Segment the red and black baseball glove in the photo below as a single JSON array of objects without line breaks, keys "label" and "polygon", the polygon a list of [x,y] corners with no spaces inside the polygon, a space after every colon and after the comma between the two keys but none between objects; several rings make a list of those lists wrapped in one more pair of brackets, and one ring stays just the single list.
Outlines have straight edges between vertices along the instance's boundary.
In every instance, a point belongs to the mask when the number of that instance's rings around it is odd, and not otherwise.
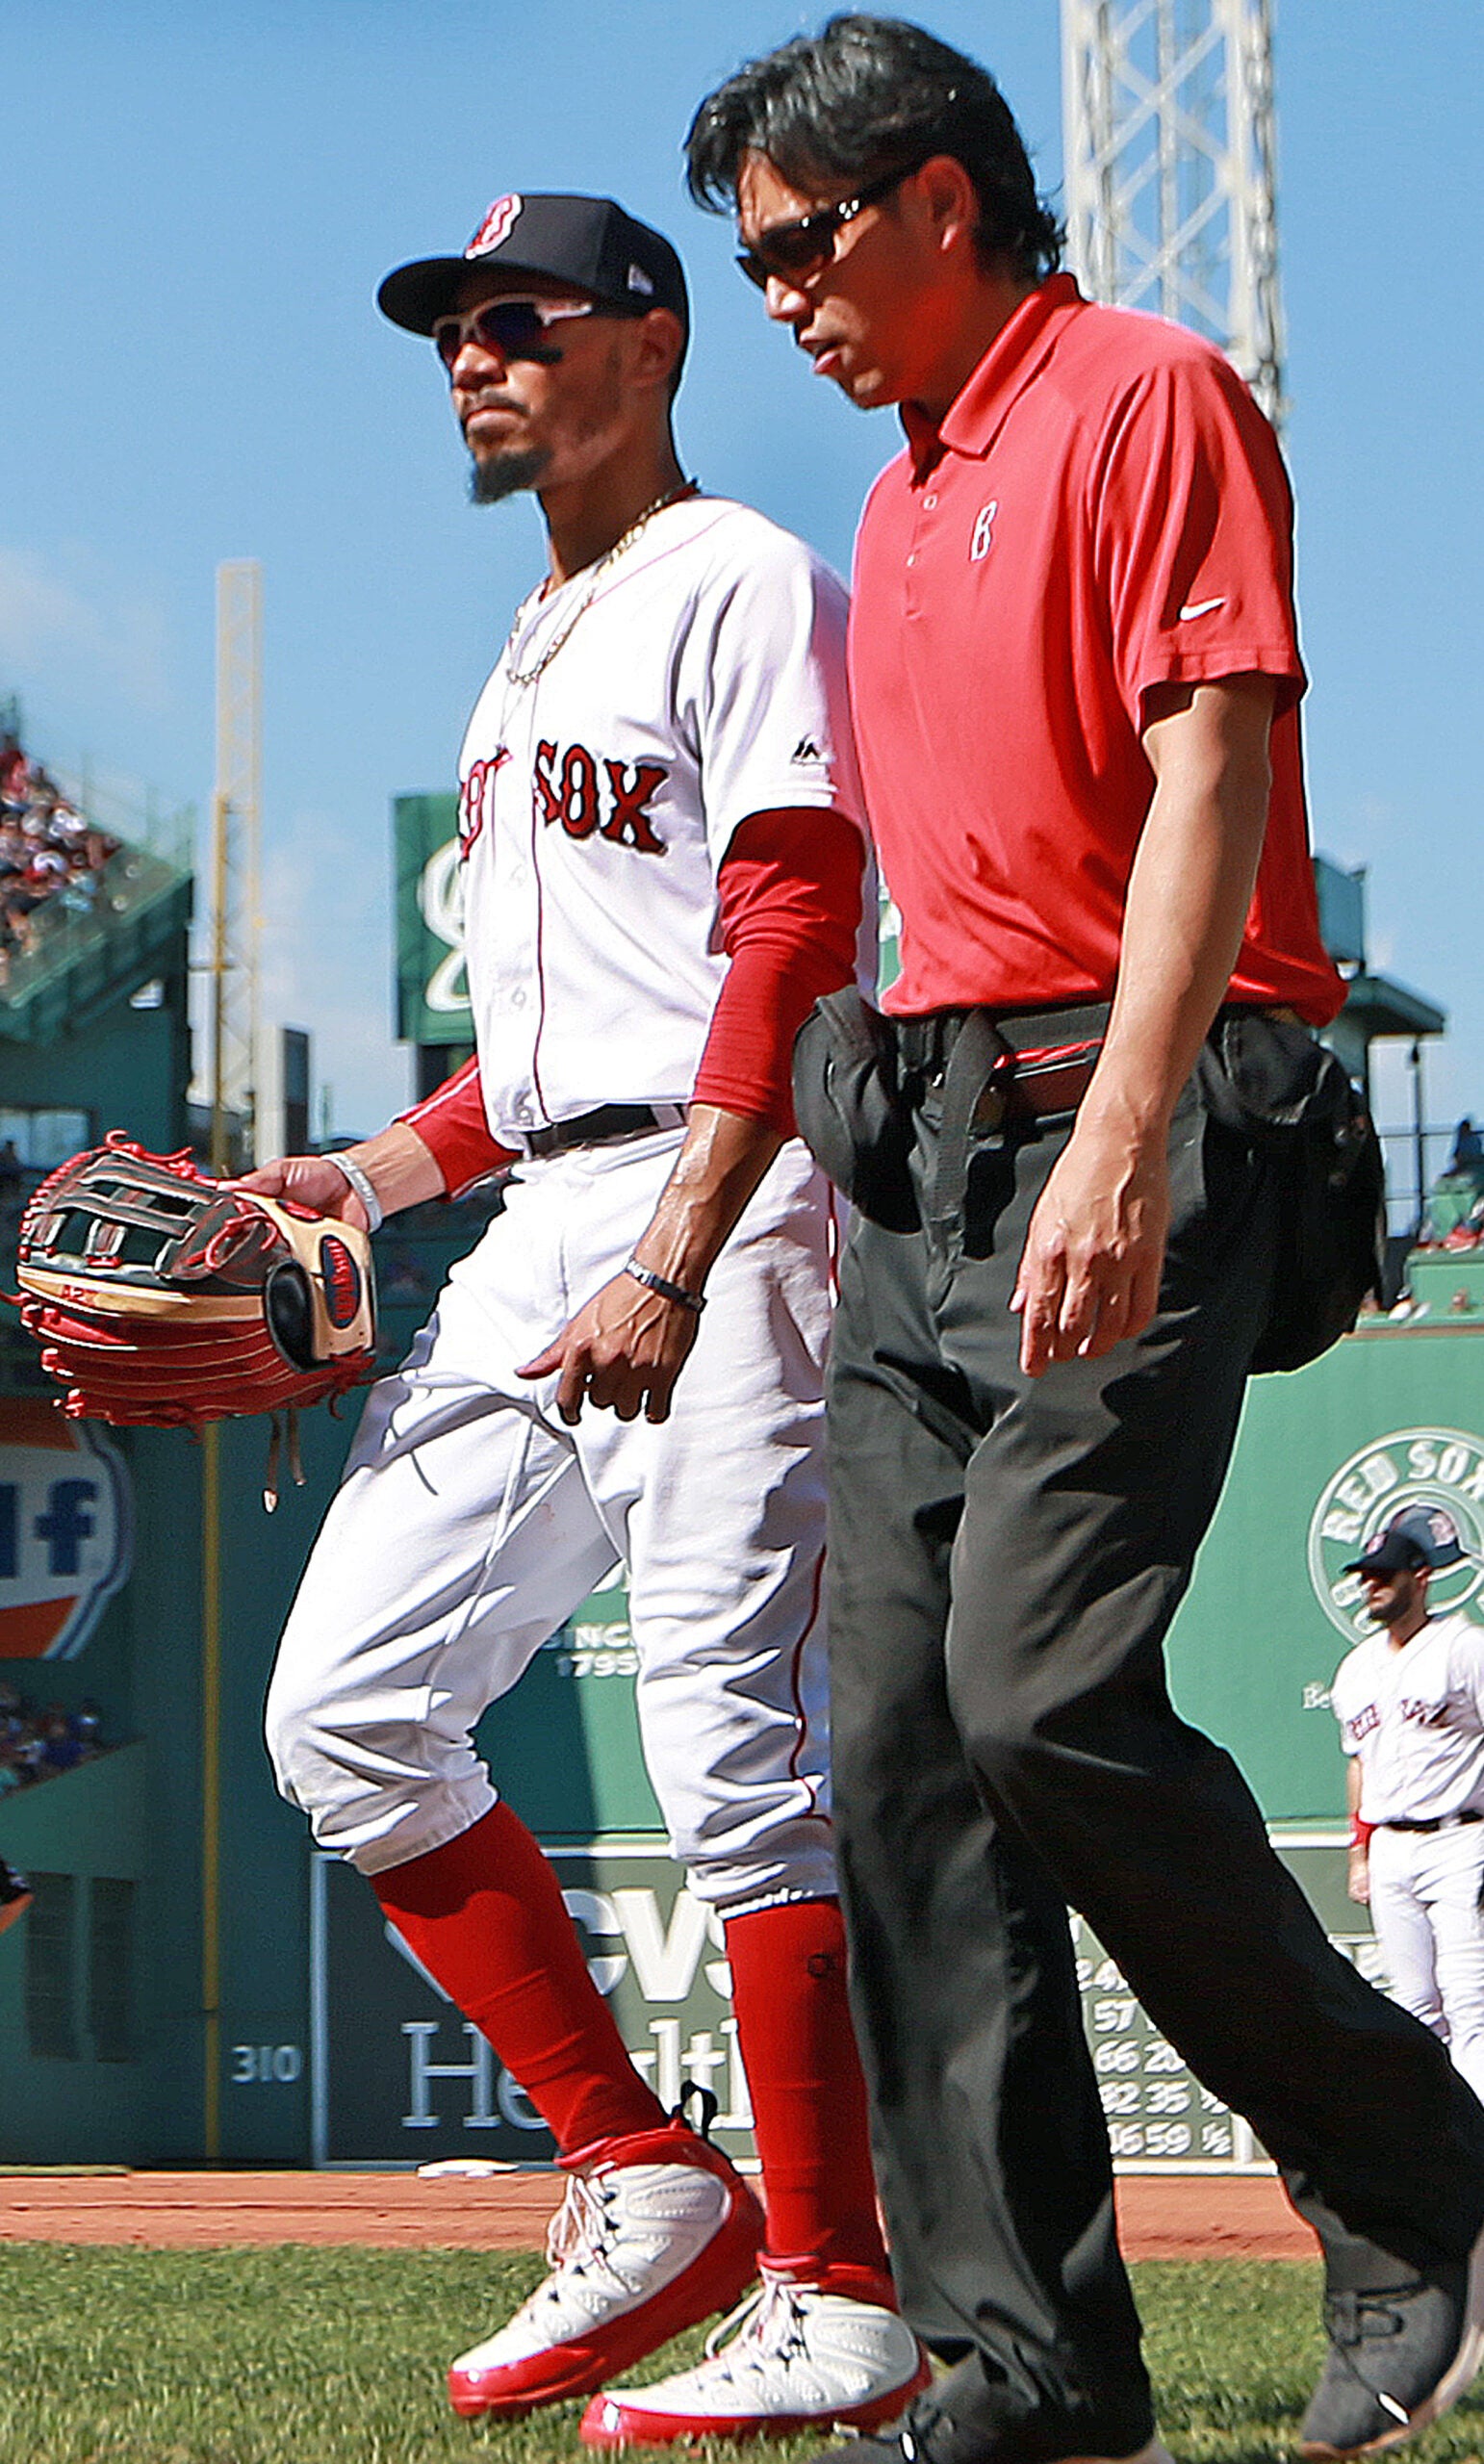
[{"label": "red and black baseball glove", "polygon": [[186,1155],[155,1157],[115,1130],[102,1146],[69,1159],[37,1189],[22,1218],[16,1258],[23,1322],[40,1342],[43,1368],[65,1387],[64,1413],[119,1424],[199,1425],[227,1417],[273,1413],[337,1397],[372,1373],[375,1344],[374,1284],[368,1238],[345,1223],[208,1178]]}]

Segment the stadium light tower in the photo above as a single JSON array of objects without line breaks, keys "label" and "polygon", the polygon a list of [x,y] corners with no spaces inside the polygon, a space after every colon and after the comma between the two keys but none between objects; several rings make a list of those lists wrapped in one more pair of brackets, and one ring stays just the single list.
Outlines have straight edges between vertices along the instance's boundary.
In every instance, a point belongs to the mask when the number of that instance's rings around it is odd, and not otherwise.
[{"label": "stadium light tower", "polygon": [[257,971],[259,922],[261,719],[261,567],[255,559],[223,562],[217,570],[217,778],[214,801],[211,947],[212,1013],[212,1169],[220,1175],[233,1168],[229,1128],[234,1117],[241,1123],[243,1160],[254,1161],[253,1087],[257,1022]]},{"label": "stadium light tower", "polygon": [[1102,301],[1155,311],[1202,332],[1227,353],[1275,424],[1283,416],[1283,331],[1278,271],[1270,0],[1062,0],[1068,257],[1086,291]]}]

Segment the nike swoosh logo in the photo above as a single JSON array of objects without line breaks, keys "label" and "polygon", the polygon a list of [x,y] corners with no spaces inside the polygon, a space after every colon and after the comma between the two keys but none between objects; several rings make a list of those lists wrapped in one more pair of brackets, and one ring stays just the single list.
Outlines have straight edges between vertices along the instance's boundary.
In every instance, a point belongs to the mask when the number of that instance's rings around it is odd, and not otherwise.
[{"label": "nike swoosh logo", "polygon": [[1188,621],[1213,611],[1225,603],[1225,597],[1221,596],[1198,603],[1188,603],[1179,609],[1179,620]]}]

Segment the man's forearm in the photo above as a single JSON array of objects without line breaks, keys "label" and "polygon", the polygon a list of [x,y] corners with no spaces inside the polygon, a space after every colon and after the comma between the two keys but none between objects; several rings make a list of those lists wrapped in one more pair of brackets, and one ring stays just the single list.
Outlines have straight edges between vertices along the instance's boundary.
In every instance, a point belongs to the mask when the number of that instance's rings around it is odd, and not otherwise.
[{"label": "man's forearm", "polygon": [[1194,689],[1187,706],[1152,725],[1145,739],[1158,781],[1129,882],[1117,988],[1101,1061],[1083,1110],[1089,1119],[1107,1116],[1138,1142],[1162,1141],[1176,1101],[1230,983],[1250,904],[1266,831],[1270,781],[1267,747],[1272,689],[1267,679],[1250,678]]},{"label": "man's forearm", "polygon": [[409,1125],[398,1119],[369,1140],[359,1142],[345,1150],[349,1160],[369,1176],[385,1216],[445,1194],[445,1183],[442,1170],[425,1143]]},{"label": "man's forearm", "polygon": [[700,1294],[708,1270],[783,1142],[778,1130],[768,1123],[703,1103],[691,1108],[686,1138],[670,1179],[634,1254],[642,1264],[687,1292]]}]

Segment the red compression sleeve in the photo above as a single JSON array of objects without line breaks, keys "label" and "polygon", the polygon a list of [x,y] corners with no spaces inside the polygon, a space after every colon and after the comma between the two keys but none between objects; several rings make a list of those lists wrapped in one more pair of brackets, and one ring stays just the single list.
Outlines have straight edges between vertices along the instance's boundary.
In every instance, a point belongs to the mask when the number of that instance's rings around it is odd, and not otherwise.
[{"label": "red compression sleeve", "polygon": [[837,811],[793,808],[749,816],[735,831],[718,874],[721,942],[731,962],[716,1005],[693,1091],[695,1100],[769,1122],[786,1136],[794,1133],[790,1074],[793,1038],[816,999],[853,979],[860,919],[864,848],[857,828]]},{"label": "red compression sleeve", "polygon": [[371,1877],[383,1910],[415,1955],[494,2046],[503,2064],[541,2111],[565,2155],[602,2139],[663,2127],[665,2112],[633,2067],[611,2012],[594,1986],[552,1868],[521,1820],[501,1801],[473,1827],[434,1851]]},{"label": "red compression sleeve", "polygon": [[490,1132],[484,1108],[477,1057],[473,1057],[430,1095],[397,1117],[422,1138],[442,1170],[448,1194],[454,1197],[473,1182],[516,1160],[512,1152],[501,1147]]},{"label": "red compression sleeve", "polygon": [[725,1934],[741,2054],[753,2100],[755,2142],[763,2171],[769,2266],[807,2283],[834,2282],[842,2292],[865,2270],[873,2289],[857,2282],[859,2297],[894,2307],[879,2223],[869,2145],[867,2099],[847,2002],[845,1933],[840,1909],[833,1899],[780,1904],[726,1920]]}]

